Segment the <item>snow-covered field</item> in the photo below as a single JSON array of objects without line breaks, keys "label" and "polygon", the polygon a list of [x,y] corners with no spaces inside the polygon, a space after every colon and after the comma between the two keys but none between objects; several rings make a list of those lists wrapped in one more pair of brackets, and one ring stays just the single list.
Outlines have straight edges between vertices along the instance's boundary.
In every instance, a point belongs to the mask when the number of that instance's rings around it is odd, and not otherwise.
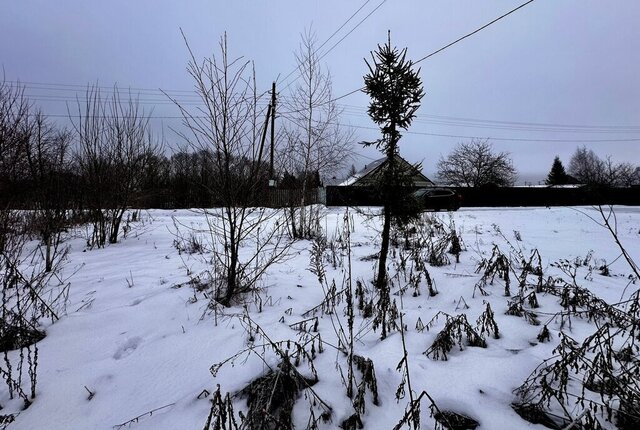
[{"label": "snow-covered field", "polygon": [[[379,251],[379,218],[369,219],[363,214],[349,210],[350,236],[345,233],[345,208],[324,208],[322,224],[329,244],[323,254],[327,281],[323,287],[310,269],[312,241],[293,242],[287,260],[271,267],[260,283],[261,291],[246,298],[246,304],[213,311],[206,291],[197,291],[185,283],[209,267],[209,254],[179,254],[174,245],[174,216],[181,224],[203,229],[207,225],[200,213],[189,211],[149,211],[126,239],[104,249],[86,250],[82,237],[70,239],[71,250],[64,271],[73,274],[66,314],[59,321],[45,327],[47,336],[39,342],[37,396],[30,408],[21,411],[21,400],[9,400],[6,385],[0,385],[0,415],[19,413],[7,429],[203,429],[211,407],[211,395],[219,384],[222,393],[237,393],[279,362],[275,352],[262,344],[290,339],[313,349],[318,382],[298,396],[293,417],[296,428],[306,428],[311,410],[318,416],[324,411],[314,395],[331,407],[329,422],[318,421],[319,428],[336,428],[355,411],[346,393],[347,357],[337,349],[340,330],[347,336],[346,297],[338,294],[334,308],[307,313],[322,303],[333,279],[338,293],[344,287],[347,270],[346,240],[350,241],[353,290],[359,279],[373,301],[374,254]],[[628,278],[632,272],[609,231],[594,221],[602,221],[595,208],[522,208],[463,209],[451,214],[435,214],[447,230],[453,219],[464,245],[459,264],[451,254],[449,264],[437,267],[426,265],[439,294],[430,296],[423,276],[416,296],[413,286],[399,293],[409,282],[415,263],[408,257],[405,272],[396,273],[408,253],[401,244],[391,252],[392,297],[403,319],[411,388],[416,395],[426,390],[440,409],[467,415],[480,423],[479,429],[508,429],[545,428],[525,421],[510,407],[517,399],[514,392],[559,343],[559,329],[579,341],[597,330],[596,323],[576,314],[569,325],[555,314],[563,310],[558,295],[538,293],[539,308],[524,307],[537,315],[540,325],[531,325],[525,318],[506,314],[508,303],[519,293],[520,255],[528,259],[535,248],[540,252],[544,282],[551,276],[571,282],[571,277],[553,264],[566,259],[577,272],[576,283],[611,304],[627,300],[639,287]],[[379,400],[374,406],[371,387],[365,389],[364,429],[391,429],[401,420],[410,401],[408,385],[400,401],[395,395],[403,379],[403,341],[401,331],[393,330],[381,341],[379,333],[356,307],[354,325],[354,354],[373,360]],[[439,310],[452,316],[464,314],[473,328],[489,303],[500,334],[486,333],[486,348],[453,345],[446,361],[424,355],[446,323],[444,314],[428,325]],[[510,297],[505,297],[505,281],[499,278],[484,287],[486,296],[476,287],[484,272],[476,273],[477,264],[491,257],[494,244],[511,260]],[[640,208],[616,207],[618,236],[630,255],[640,262]],[[422,398],[422,428],[434,428],[427,397]],[[213,377],[210,367],[253,345],[255,349],[223,365]],[[234,410],[247,412],[247,399],[240,394],[233,398]],[[317,316],[317,331],[295,323]],[[546,323],[552,339],[542,343],[536,338]],[[312,376],[309,363],[302,359],[298,369],[304,376]],[[532,292],[539,276],[528,274],[526,292]],[[428,215],[425,229],[433,229],[433,214]],[[567,412],[577,418],[582,410],[575,406]],[[608,277],[598,268],[610,262]],[[355,371],[356,384],[362,380],[362,373]]]}]

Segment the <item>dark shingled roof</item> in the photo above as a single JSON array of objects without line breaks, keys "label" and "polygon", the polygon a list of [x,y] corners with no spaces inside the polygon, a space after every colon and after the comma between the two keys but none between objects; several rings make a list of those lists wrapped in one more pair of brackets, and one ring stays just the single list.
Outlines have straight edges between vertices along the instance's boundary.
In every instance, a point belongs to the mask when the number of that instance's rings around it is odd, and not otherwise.
[{"label": "dark shingled roof", "polygon": [[[362,170],[361,170],[350,177],[340,184],[342,186],[359,185],[366,180],[366,178],[375,174],[375,172],[383,166],[387,160],[387,156],[368,163]],[[417,169],[415,171],[414,182],[416,178],[421,183],[420,186],[430,186],[434,185],[432,181],[427,178],[424,174]],[[396,155],[397,159],[402,163],[411,166],[405,159],[398,155]]]}]

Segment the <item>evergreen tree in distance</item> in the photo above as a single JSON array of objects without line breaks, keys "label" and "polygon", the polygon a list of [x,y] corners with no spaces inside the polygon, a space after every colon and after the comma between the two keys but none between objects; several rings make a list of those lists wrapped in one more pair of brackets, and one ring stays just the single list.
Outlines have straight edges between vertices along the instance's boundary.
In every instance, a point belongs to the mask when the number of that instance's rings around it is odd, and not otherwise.
[{"label": "evergreen tree in distance", "polygon": [[381,199],[383,203],[383,225],[377,275],[375,285],[379,292],[378,315],[374,324],[382,327],[382,340],[387,336],[387,317],[390,301],[386,267],[392,218],[399,219],[406,216],[403,210],[399,210],[411,197],[406,184],[407,175],[395,160],[398,150],[398,143],[401,137],[400,130],[405,130],[410,126],[424,94],[418,70],[414,70],[412,61],[406,59],[407,49],[399,50],[391,45],[389,33],[388,42],[384,45],[378,45],[377,51],[371,54],[373,63],[364,59],[370,72],[364,76],[365,92],[371,99],[368,109],[369,116],[381,129],[382,137],[374,142],[364,142],[365,146],[374,145],[386,156],[387,160],[378,185]]},{"label": "evergreen tree in distance", "polygon": [[569,183],[569,178],[561,161],[558,155],[554,159],[551,169],[545,181],[545,185],[563,185]]}]

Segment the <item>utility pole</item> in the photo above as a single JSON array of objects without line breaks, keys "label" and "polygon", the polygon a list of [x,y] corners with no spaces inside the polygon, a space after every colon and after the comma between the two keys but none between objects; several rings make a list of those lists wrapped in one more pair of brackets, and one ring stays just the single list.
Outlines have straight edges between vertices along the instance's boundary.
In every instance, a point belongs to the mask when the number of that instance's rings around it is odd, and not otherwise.
[{"label": "utility pole", "polygon": [[276,105],[276,84],[275,80],[272,84],[271,99],[271,138],[270,159],[269,182],[269,186],[275,186],[274,169],[274,157],[275,135],[275,127]]},{"label": "utility pole", "polygon": [[261,164],[263,159],[263,154],[268,126],[269,128],[270,114],[271,116],[272,107],[269,103],[266,115],[265,122],[260,143],[259,158]]}]

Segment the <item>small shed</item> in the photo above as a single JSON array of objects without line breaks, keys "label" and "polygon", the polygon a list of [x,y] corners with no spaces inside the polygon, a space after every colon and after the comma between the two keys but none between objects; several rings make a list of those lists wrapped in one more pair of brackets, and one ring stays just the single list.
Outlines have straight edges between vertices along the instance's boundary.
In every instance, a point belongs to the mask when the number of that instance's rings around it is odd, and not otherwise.
[{"label": "small shed", "polygon": [[[386,157],[368,163],[363,169],[346,179],[340,186],[369,186],[373,185],[377,182],[384,167],[388,162],[388,158]],[[414,187],[418,188],[434,186],[435,184],[429,179],[417,168],[399,155],[395,155],[395,162],[404,170],[410,173],[412,182]]]}]

